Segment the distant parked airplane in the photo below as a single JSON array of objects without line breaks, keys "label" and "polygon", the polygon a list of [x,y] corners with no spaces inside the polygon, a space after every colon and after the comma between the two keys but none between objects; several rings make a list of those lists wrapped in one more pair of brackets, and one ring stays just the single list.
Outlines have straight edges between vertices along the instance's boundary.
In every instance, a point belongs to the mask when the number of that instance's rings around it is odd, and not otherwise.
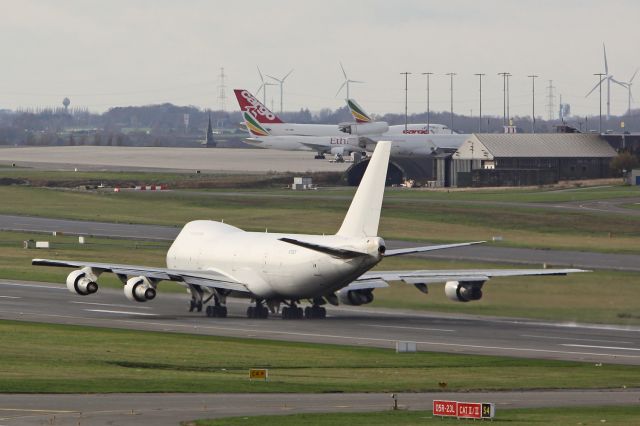
[{"label": "distant parked airplane", "polygon": [[313,151],[317,152],[316,158],[324,158],[324,154],[331,154],[340,158],[344,155],[349,155],[353,152],[361,152],[365,150],[358,146],[359,141],[357,137],[342,134],[339,136],[302,136],[290,135],[274,136],[247,111],[243,111],[243,116],[245,125],[251,135],[249,138],[245,138],[245,142],[261,148],[292,151]]},{"label": "distant parked airplane", "polygon": [[[393,142],[391,155],[414,156],[426,156],[434,154],[439,149],[458,149],[469,135],[453,133],[448,127],[440,124],[408,124],[406,130],[404,125],[391,125],[386,133],[370,135],[359,137],[359,146],[370,152],[374,150],[378,141],[388,140]],[[355,120],[359,123],[368,123],[373,120],[355,100],[347,98],[347,104]]]}]

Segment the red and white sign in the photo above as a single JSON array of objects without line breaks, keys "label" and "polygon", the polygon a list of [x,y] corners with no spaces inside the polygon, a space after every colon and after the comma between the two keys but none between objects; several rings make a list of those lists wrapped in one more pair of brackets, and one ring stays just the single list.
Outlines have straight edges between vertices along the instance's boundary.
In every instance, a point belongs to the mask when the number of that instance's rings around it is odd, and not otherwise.
[{"label": "red and white sign", "polygon": [[457,416],[457,401],[437,400],[433,400],[433,415],[440,416]]},{"label": "red and white sign", "polygon": [[457,402],[457,417],[461,418],[482,419],[482,403]]},{"label": "red and white sign", "polygon": [[474,419],[493,419],[495,416],[495,405],[492,403],[486,403],[464,402],[445,400],[433,400],[433,416],[452,417]]}]

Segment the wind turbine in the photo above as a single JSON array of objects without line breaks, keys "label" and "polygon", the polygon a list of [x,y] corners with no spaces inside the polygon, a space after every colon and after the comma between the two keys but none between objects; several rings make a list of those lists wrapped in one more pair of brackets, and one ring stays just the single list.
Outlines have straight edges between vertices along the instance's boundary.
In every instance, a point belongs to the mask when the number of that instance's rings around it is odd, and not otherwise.
[{"label": "wind turbine", "polygon": [[256,91],[257,94],[262,88],[263,94],[263,103],[265,106],[267,105],[266,100],[266,86],[273,86],[277,85],[275,83],[265,82],[265,81],[259,67],[257,67],[258,72],[260,77],[261,83],[259,87]]},{"label": "wind turbine", "polygon": [[606,48],[603,42],[604,64],[605,68],[605,72],[602,78],[593,88],[586,96],[587,97],[600,86],[603,82],[607,81],[607,102],[606,117],[608,121],[610,117],[610,97],[611,81],[621,86],[626,88],[627,86],[623,83],[613,78],[613,75],[609,73],[606,52]]},{"label": "wind turbine", "polygon": [[283,86],[284,82],[289,75],[293,72],[292,68],[285,76],[280,79],[277,78],[269,75],[266,76],[278,82],[280,86],[280,113],[283,113]]},{"label": "wind turbine", "polygon": [[623,86],[627,88],[628,92],[628,109],[627,113],[630,117],[631,113],[631,103],[633,99],[631,88],[632,87],[632,83],[635,77],[638,72],[638,68],[636,70],[631,78],[628,82],[622,82]]},{"label": "wind turbine", "polygon": [[346,99],[350,99],[349,83],[365,83],[362,81],[352,80],[348,78],[342,63],[340,61],[340,66],[343,74],[344,76],[344,81],[336,93],[336,97],[339,94],[342,89],[346,86]]}]

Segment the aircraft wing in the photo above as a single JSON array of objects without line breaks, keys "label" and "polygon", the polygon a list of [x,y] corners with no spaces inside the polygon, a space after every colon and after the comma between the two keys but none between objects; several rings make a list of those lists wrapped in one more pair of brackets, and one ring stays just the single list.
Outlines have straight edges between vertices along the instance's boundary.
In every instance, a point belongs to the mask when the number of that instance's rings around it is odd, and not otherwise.
[{"label": "aircraft wing", "polygon": [[152,267],[142,266],[92,262],[39,259],[33,259],[31,264],[39,266],[73,267],[80,268],[89,267],[100,273],[105,272],[110,272],[120,276],[143,276],[155,280],[162,280],[179,282],[213,288],[218,288],[245,293],[250,293],[245,285],[221,273],[213,271],[191,271]]},{"label": "aircraft wing", "polygon": [[437,245],[426,246],[410,248],[394,249],[386,250],[384,254],[386,257],[402,255],[416,253],[438,250],[460,247],[468,246],[472,245],[485,243],[487,241],[478,241],[476,242],[460,243]]},{"label": "aircraft wing", "polygon": [[560,275],[565,275],[570,273],[587,272],[591,272],[586,270],[576,269],[488,269],[484,270],[432,270],[386,271],[374,271],[361,275],[355,282],[372,280],[395,281],[402,281],[409,284],[418,284],[437,283],[449,281],[486,281],[491,278],[496,277],[525,276]]},{"label": "aircraft wing", "polygon": [[321,144],[308,142],[304,142],[300,141],[299,143],[315,151],[320,152],[329,152],[331,148],[331,147]]}]

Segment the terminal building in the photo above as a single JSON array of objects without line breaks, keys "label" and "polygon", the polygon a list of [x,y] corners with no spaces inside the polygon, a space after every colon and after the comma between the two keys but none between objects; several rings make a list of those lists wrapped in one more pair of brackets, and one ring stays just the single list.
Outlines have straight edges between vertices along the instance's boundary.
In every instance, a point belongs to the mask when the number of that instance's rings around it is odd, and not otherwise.
[{"label": "terminal building", "polygon": [[[527,134],[470,134],[457,149],[447,148],[437,148],[432,155],[420,157],[391,157],[387,179],[389,184],[399,184],[410,178],[427,186],[438,187],[477,187],[542,185],[555,183],[561,180],[572,180],[606,178],[611,176],[610,161],[618,154],[605,139],[596,134],[573,133]],[[358,184],[366,167],[367,159],[347,170],[347,182],[352,185]]]}]

